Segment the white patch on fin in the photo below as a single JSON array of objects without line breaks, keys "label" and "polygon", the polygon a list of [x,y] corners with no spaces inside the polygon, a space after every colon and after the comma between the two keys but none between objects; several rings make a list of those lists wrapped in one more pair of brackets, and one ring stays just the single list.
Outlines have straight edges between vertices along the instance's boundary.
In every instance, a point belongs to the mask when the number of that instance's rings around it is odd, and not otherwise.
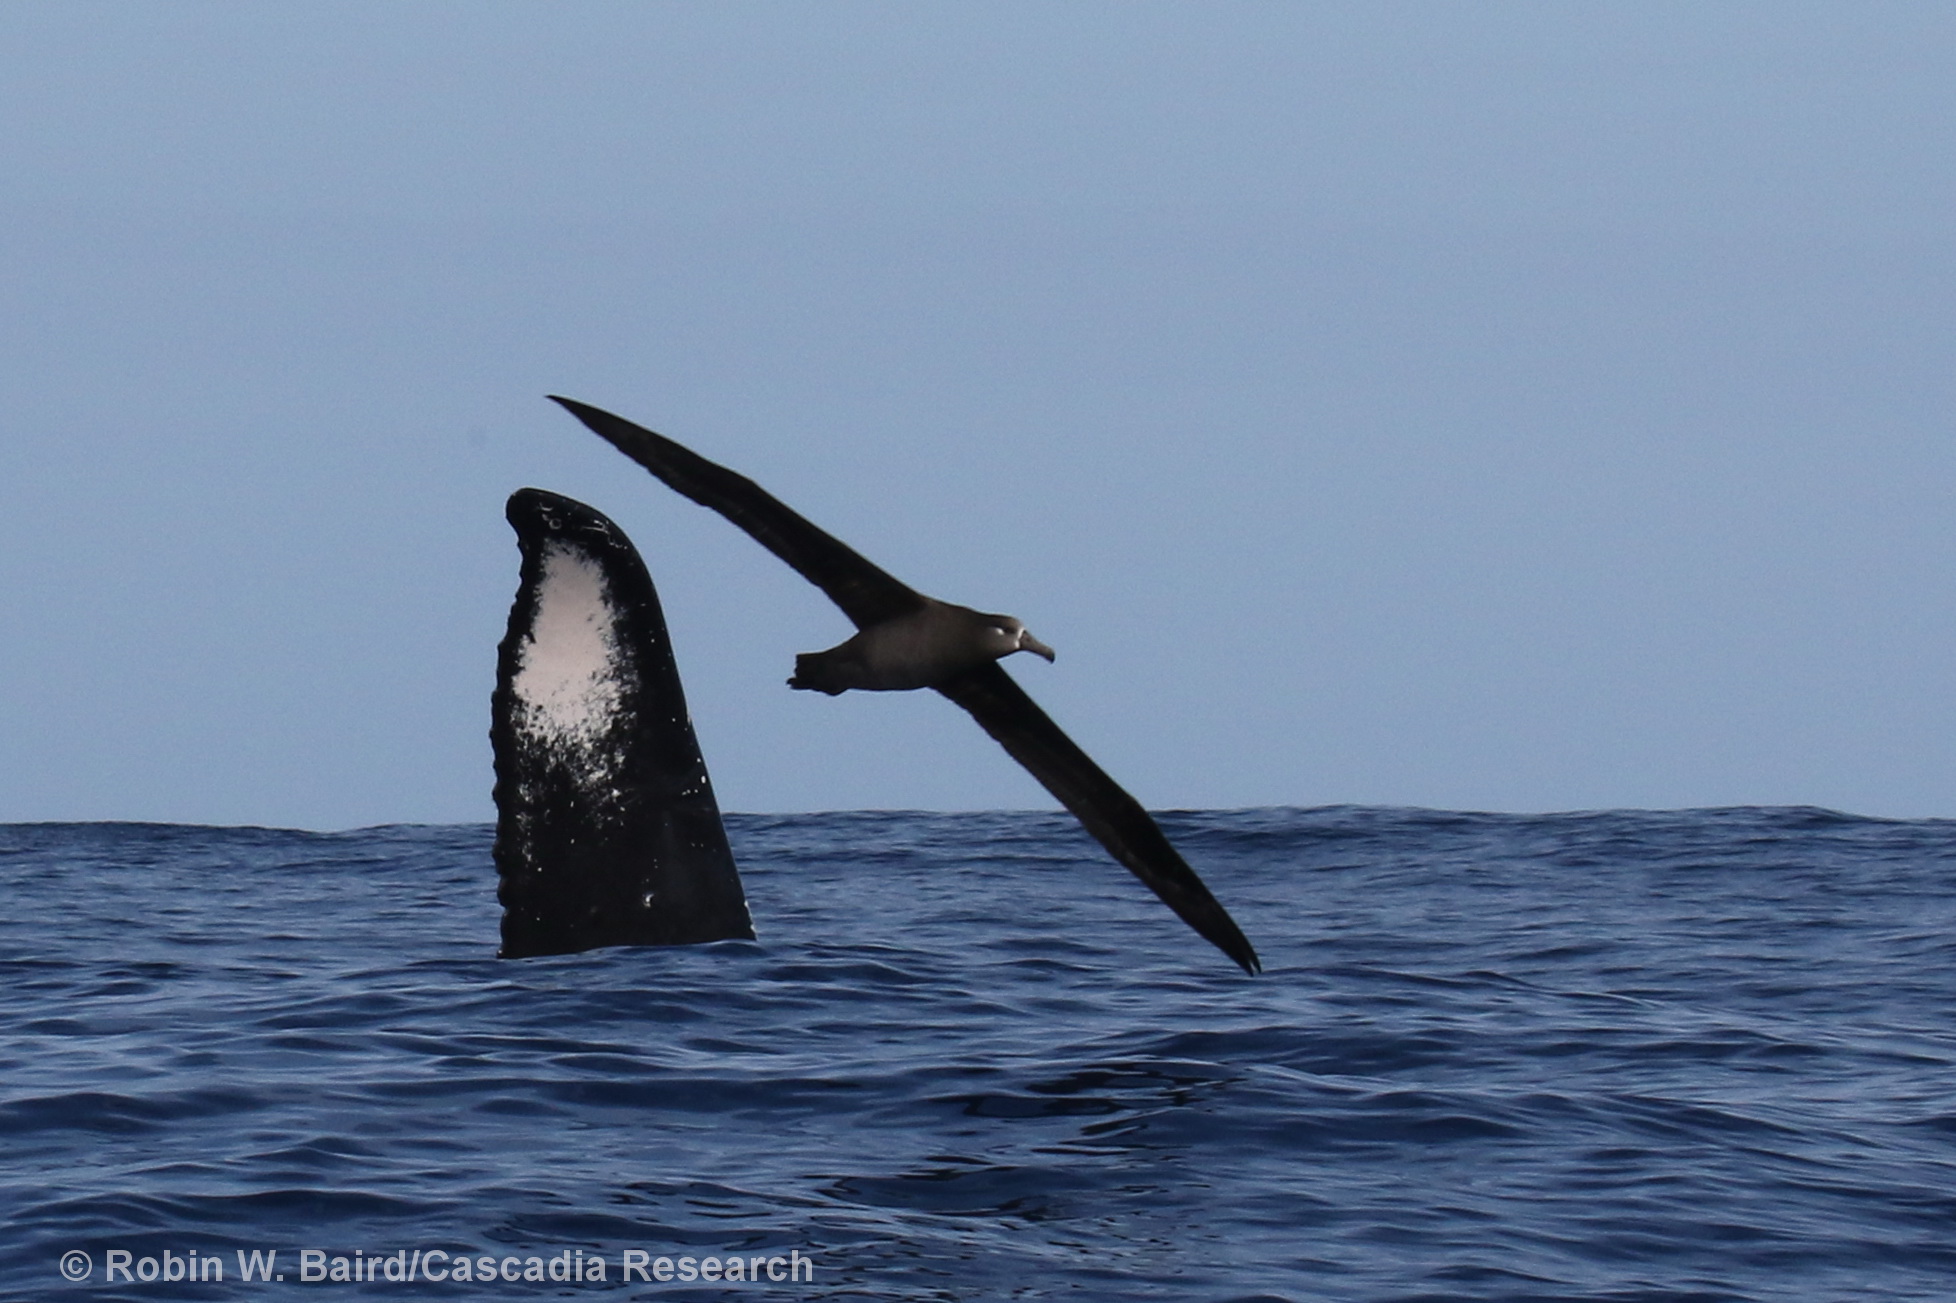
[{"label": "white patch on fin", "polygon": [[[580,551],[552,543],[544,550],[535,619],[519,650],[519,667],[510,684],[519,705],[519,727],[555,751],[576,753],[587,765],[609,766],[604,744],[615,722],[631,670],[616,644],[615,619],[609,587],[598,563]],[[587,772],[586,778],[604,780],[608,775]]]}]

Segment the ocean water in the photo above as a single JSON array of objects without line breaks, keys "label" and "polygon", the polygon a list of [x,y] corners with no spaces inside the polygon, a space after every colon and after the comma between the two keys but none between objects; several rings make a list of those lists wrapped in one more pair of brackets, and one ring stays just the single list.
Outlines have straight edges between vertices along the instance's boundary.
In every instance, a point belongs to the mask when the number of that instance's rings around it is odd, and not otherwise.
[{"label": "ocean water", "polygon": [[[488,827],[390,827],[338,834],[147,825],[0,827],[0,1299],[602,1298],[1512,1300],[1947,1300],[1956,1296],[1956,821],[1874,821],[1803,808],[1518,816],[1334,807],[1167,814],[1164,824],[1257,945],[1268,970],[1251,980],[1190,932],[1060,814],[837,814],[729,819],[761,941],[500,962]],[[498,1279],[454,1280],[463,1256]]]}]

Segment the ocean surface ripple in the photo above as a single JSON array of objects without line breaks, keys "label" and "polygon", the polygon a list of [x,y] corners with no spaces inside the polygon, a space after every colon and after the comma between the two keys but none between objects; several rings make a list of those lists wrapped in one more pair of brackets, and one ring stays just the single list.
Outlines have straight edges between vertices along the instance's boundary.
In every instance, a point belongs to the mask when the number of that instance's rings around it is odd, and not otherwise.
[{"label": "ocean surface ripple", "polygon": [[[862,813],[729,818],[760,941],[500,962],[489,827],[387,827],[335,834],[130,824],[0,826],[0,1153],[0,1296],[9,1299],[263,1299],[354,1291],[406,1298],[550,1297],[1423,1301],[1935,1300],[1956,1297],[1956,822],[1871,820],[1804,808],[1512,815],[1337,807],[1169,813],[1162,822],[1256,944],[1268,971],[1246,979],[1057,813]],[[301,1251],[364,1259],[426,1249],[525,1260],[605,1260],[605,1281],[300,1283]],[[814,1283],[620,1282],[623,1253],[659,1258],[802,1256]],[[111,1250],[137,1261],[219,1257],[224,1282],[106,1280]],[[274,1249],[285,1283],[239,1280],[238,1253]],[[74,1249],[90,1255],[91,1274],[70,1285],[59,1264]]]}]

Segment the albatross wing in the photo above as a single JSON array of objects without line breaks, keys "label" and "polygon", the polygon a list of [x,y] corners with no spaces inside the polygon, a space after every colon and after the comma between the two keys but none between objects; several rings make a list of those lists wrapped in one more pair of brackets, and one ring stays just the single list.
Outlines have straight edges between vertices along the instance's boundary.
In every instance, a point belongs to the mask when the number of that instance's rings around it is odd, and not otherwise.
[{"label": "albatross wing", "polygon": [[1262,970],[1256,952],[1230,916],[1179,854],[1146,810],[1087,756],[995,661],[964,672],[936,686],[936,690],[963,708],[1079,820],[1086,830],[1196,931],[1252,975]]},{"label": "albatross wing", "polygon": [[827,594],[860,629],[905,614],[925,604],[922,596],[798,514],[749,479],[701,457],[677,443],[615,415],[577,401],[554,395],[550,397],[593,431],[683,495],[722,514]]}]

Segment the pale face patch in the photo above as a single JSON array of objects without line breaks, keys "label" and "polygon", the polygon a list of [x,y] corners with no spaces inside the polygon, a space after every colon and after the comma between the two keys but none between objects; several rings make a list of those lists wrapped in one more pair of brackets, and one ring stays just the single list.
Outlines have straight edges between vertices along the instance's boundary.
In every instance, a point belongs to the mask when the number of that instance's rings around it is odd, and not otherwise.
[{"label": "pale face patch", "polygon": [[616,642],[616,619],[607,582],[599,566],[581,551],[553,544],[545,548],[534,623],[519,649],[520,665],[510,684],[520,706],[517,718],[521,728],[551,749],[579,753],[587,763],[600,762],[601,747],[617,716],[631,670]]}]

